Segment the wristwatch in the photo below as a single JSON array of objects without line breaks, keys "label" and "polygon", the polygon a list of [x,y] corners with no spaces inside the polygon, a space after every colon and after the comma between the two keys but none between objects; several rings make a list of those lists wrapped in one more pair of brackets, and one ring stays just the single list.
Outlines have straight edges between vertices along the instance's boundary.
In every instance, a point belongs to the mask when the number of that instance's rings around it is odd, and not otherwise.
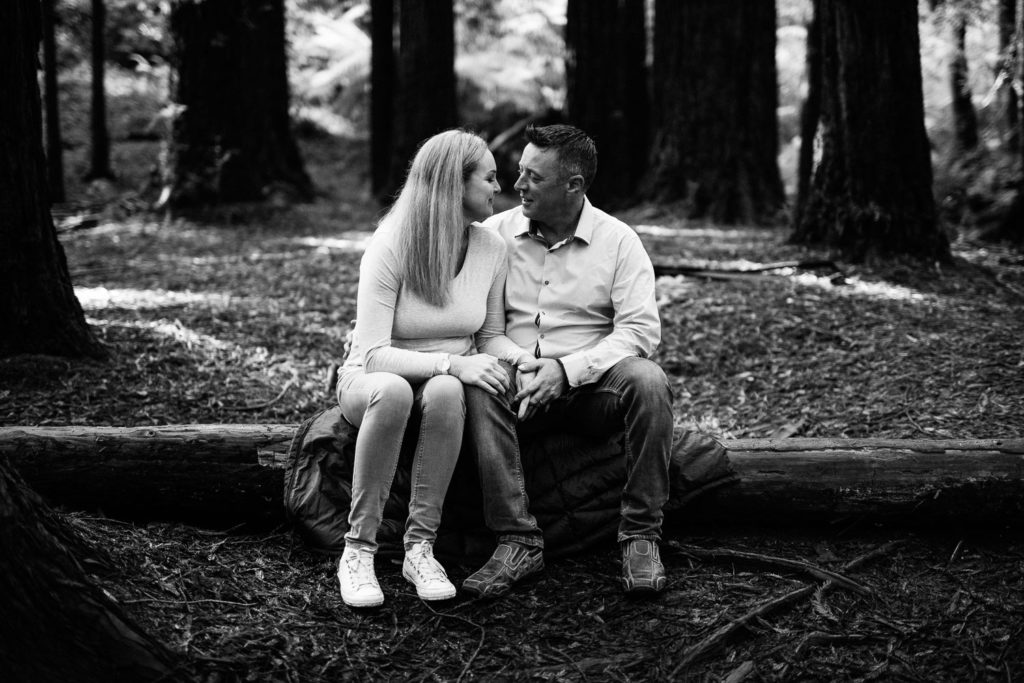
[{"label": "wristwatch", "polygon": [[436,367],[438,375],[445,375],[449,374],[451,366],[450,353],[441,353],[441,359]]}]

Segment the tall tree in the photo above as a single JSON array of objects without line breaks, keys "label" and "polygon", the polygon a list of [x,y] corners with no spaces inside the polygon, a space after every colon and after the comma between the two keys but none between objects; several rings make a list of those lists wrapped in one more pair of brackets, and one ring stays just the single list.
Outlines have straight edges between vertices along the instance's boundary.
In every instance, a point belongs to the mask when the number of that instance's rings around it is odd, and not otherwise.
[{"label": "tall tree", "polygon": [[91,0],[92,13],[91,20],[91,104],[90,127],[90,167],[85,177],[88,180],[100,178],[114,178],[110,165],[110,147],[107,118],[105,79],[105,63],[106,59],[105,38],[106,17],[105,0]]},{"label": "tall tree", "polygon": [[370,98],[371,184],[374,195],[382,199],[389,189],[389,179],[392,161],[392,146],[394,130],[394,107],[396,72],[396,63],[394,39],[394,0],[371,0],[371,94]]},{"label": "tall tree", "polygon": [[55,33],[56,25],[56,0],[42,0],[44,88],[44,102],[45,112],[47,177],[50,189],[50,198],[52,202],[64,202],[65,196],[63,154],[57,74]]},{"label": "tall tree", "polygon": [[105,352],[88,327],[72,287],[63,250],[58,240],[51,216],[46,165],[43,152],[40,94],[37,78],[37,54],[41,31],[41,12],[38,0],[7,0],[0,3],[0,95],[0,357],[26,353],[102,357]]},{"label": "tall tree", "polygon": [[810,85],[801,109],[800,124],[801,145],[799,151],[797,178],[797,193],[793,216],[794,224],[799,224],[802,220],[809,192],[814,162],[815,138],[817,134],[821,113],[821,73],[822,63],[820,49],[820,21],[813,15],[807,29],[805,67],[807,81]]},{"label": "tall tree", "polygon": [[456,83],[454,69],[454,16],[452,0],[398,0],[399,42],[395,107],[396,114],[389,179],[383,195],[390,198],[403,181],[407,167],[419,144],[427,137],[457,125],[456,100]]},{"label": "tall tree", "polygon": [[999,100],[1001,105],[1003,125],[1008,146],[1011,150],[1019,150],[1021,139],[1019,132],[1019,96],[1014,86],[1015,76],[1015,64],[1021,57],[1017,47],[1019,41],[1015,42],[1017,19],[1017,0],[999,0],[999,8],[998,15],[1000,56],[997,77],[999,84]]},{"label": "tall tree", "polygon": [[567,5],[566,48],[567,117],[569,121],[587,131],[597,144],[600,156],[599,171],[587,195],[602,207],[614,206],[633,197],[647,163],[650,107],[647,84],[645,6],[644,0],[569,0]]},{"label": "tall tree", "polygon": [[[1017,192],[1007,212],[995,230],[985,236],[990,239],[1006,239],[1018,245],[1024,245],[1024,175],[1018,179]],[[1014,88],[1018,93],[1024,91],[1024,0],[1016,0],[1015,15],[1015,29],[1012,40],[1012,52],[1014,56],[1013,73]],[[1018,139],[1017,152],[1021,157],[1021,163],[1024,168],[1024,113],[1017,111]],[[1018,106],[1024,104],[1024,100],[1018,97],[1017,102]]]},{"label": "tall tree", "polygon": [[725,224],[774,222],[784,203],[784,192],[778,167],[778,98],[775,59],[776,35],[775,1],[769,0],[655,0],[653,83],[654,133],[649,171],[643,186],[646,196],[661,201],[689,199],[692,217],[704,217]]},{"label": "tall tree", "polygon": [[970,8],[958,3],[935,0],[932,7],[939,7],[944,14],[951,36],[949,67],[949,73],[954,130],[954,137],[959,151],[968,151],[976,148],[979,140],[978,129],[978,117],[973,103],[966,47],[966,30],[968,25]]},{"label": "tall tree", "polygon": [[[822,64],[821,77],[809,87],[820,89],[821,114],[816,135],[821,141],[820,161],[815,165],[803,210],[794,229],[793,240],[802,243],[823,243],[840,249],[849,257],[856,260],[882,254],[909,254],[944,260],[950,258],[948,240],[938,225],[933,198],[929,143],[925,134],[918,28],[917,3],[913,0],[816,0],[814,6]],[[801,144],[814,144],[814,139],[806,136]]]},{"label": "tall tree", "polygon": [[284,0],[174,0],[171,5],[170,28],[173,40],[172,60],[176,69],[171,99],[176,107],[164,170],[165,180],[164,201],[177,206],[238,201],[256,201],[278,192],[304,200],[312,196],[312,185],[304,167],[291,130],[285,34]]},{"label": "tall tree", "polygon": [[[5,458],[0,456],[0,611],[4,615],[0,622],[0,681],[73,681],[80,683],[119,681],[185,681],[185,672],[178,669],[178,658],[133,623],[84,570],[79,558],[96,556],[22,481]],[[27,0],[12,0],[15,4],[34,5]]]}]

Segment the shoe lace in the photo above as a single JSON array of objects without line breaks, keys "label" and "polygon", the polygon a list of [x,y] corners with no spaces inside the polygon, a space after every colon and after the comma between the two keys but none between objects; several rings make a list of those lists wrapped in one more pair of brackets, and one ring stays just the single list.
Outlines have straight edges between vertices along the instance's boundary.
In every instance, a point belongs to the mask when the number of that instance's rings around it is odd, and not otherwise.
[{"label": "shoe lace", "polygon": [[378,583],[376,579],[373,567],[373,553],[357,550],[353,553],[347,554],[344,558],[347,570],[346,574],[351,586],[357,589],[368,584],[373,587],[378,587]]},{"label": "shoe lace", "polygon": [[447,575],[444,569],[437,560],[433,557],[432,546],[428,541],[422,541],[410,550],[410,563],[412,567],[423,581],[431,583],[436,582],[447,582]]}]

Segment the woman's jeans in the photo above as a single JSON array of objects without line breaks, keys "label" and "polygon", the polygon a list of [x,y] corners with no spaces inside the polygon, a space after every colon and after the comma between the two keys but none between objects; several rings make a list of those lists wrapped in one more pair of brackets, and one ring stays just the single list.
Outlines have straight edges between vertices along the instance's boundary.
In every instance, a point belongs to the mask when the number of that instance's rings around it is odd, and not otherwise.
[{"label": "woman's jeans", "polygon": [[359,429],[355,445],[349,529],[345,537],[347,545],[377,550],[376,536],[398,463],[405,430],[412,411],[417,410],[422,417],[412,466],[409,510],[404,539],[406,549],[422,541],[434,542],[441,519],[443,502],[461,449],[466,410],[463,385],[455,376],[439,375],[418,384],[411,384],[400,376],[385,372],[365,373],[355,370],[339,378],[338,399],[343,417]]},{"label": "woman's jeans", "polygon": [[[626,481],[622,492],[618,540],[659,539],[663,517],[662,509],[670,494],[669,469],[673,428],[670,388],[665,374],[657,364],[649,360],[634,357],[624,359],[608,370],[598,382],[574,388],[526,421],[519,424],[511,401],[516,389],[496,397],[473,387],[466,387],[467,423],[480,475],[486,524],[500,541],[517,541],[528,545],[542,546],[543,540],[535,519],[529,512],[518,437],[558,431],[594,436],[611,436],[623,434]],[[515,370],[507,366],[511,376]]]}]

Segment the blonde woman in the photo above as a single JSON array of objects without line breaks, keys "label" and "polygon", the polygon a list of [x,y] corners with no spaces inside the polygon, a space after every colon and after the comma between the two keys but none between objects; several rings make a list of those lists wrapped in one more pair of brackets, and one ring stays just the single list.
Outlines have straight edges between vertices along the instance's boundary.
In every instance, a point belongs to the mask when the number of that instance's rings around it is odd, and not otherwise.
[{"label": "blonde woman", "polygon": [[492,394],[509,390],[509,376],[498,360],[514,363],[530,357],[505,337],[503,294],[507,268],[505,243],[496,233],[476,223],[493,214],[493,197],[500,191],[493,156],[480,136],[459,129],[430,137],[418,150],[396,202],[380,222],[361,263],[353,346],[338,378],[338,400],[345,418],[359,428],[355,451],[349,530],[337,573],[344,603],[354,607],[377,606],[384,601],[373,567],[377,531],[397,464],[404,433],[413,410],[420,415],[404,544],[403,576],[415,586],[421,600],[439,600],[454,597],[456,590],[432,552],[444,499],[461,447],[465,414],[464,385],[476,386]]}]

